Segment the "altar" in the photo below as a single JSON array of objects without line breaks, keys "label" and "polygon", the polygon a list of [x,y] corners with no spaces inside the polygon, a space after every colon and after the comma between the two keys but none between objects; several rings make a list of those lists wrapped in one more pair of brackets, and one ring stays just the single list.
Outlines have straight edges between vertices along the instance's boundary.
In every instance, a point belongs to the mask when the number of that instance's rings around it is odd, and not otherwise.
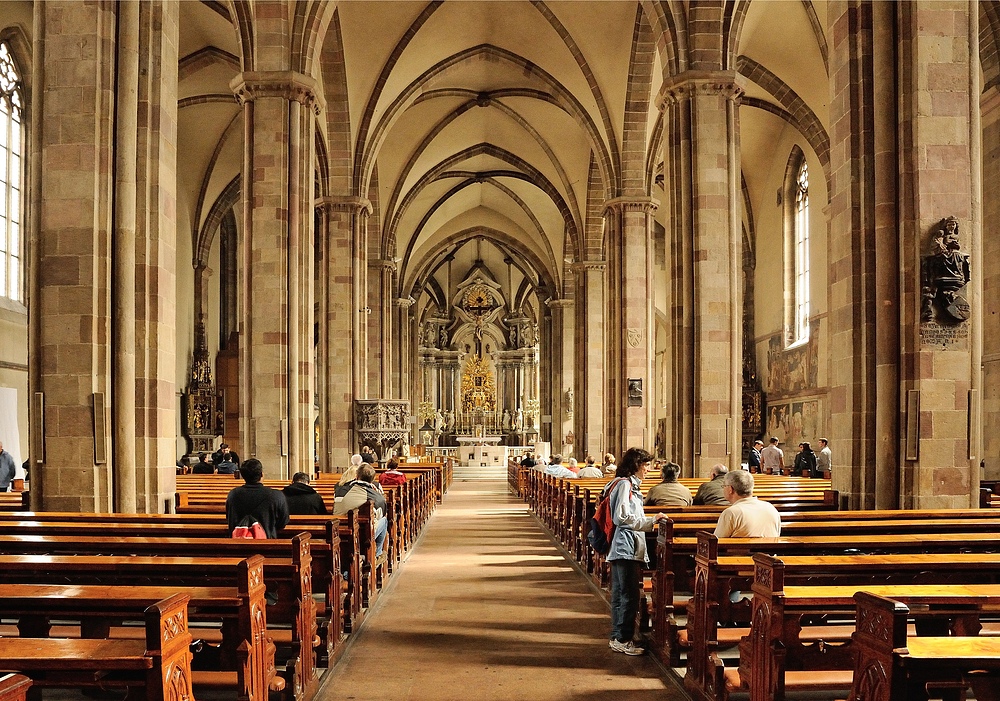
[{"label": "altar", "polygon": [[455,440],[459,441],[458,456],[460,463],[465,466],[487,466],[506,465],[508,448],[497,444],[502,437],[498,435],[485,435],[483,436],[457,436]]},{"label": "altar", "polygon": [[460,435],[455,437],[456,441],[462,446],[470,445],[474,446],[493,445],[497,445],[503,437],[499,435],[488,435],[478,436]]}]

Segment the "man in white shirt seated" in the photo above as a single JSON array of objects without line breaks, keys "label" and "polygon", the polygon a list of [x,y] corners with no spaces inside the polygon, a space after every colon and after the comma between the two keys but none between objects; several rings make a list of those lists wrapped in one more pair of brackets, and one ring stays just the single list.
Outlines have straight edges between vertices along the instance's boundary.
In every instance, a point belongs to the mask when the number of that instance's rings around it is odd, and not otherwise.
[{"label": "man in white shirt seated", "polygon": [[545,474],[556,477],[576,479],[578,475],[561,464],[562,457],[560,454],[552,455],[551,463],[545,468]]},{"label": "man in white shirt seated", "polygon": [[774,506],[753,496],[754,479],[751,473],[741,470],[729,471],[724,478],[723,492],[731,505],[722,512],[714,533],[715,537],[780,537],[781,523],[780,515]]}]

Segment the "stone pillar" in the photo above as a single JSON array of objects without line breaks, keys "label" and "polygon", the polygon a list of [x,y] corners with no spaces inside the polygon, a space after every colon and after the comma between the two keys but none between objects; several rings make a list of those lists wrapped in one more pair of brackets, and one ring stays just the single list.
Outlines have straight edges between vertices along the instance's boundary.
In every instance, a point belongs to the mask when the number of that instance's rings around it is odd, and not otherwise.
[{"label": "stone pillar", "polygon": [[355,447],[353,406],[354,398],[361,398],[365,387],[366,353],[361,335],[364,300],[364,280],[358,277],[364,266],[355,264],[365,247],[358,241],[367,229],[367,219],[373,209],[367,200],[351,197],[327,197],[320,202],[325,212],[326,232],[326,254],[322,294],[326,311],[322,322],[321,335],[325,348],[325,373],[321,383],[325,388],[325,399],[321,407],[321,418],[329,463],[337,467],[346,466]]},{"label": "stone pillar", "polygon": [[315,118],[320,106],[317,101],[318,85],[312,77],[290,71],[243,72],[230,85],[244,108],[245,144],[243,176],[243,286],[245,305],[241,371],[243,382],[241,415],[248,457],[259,457],[270,475],[312,470],[311,432],[312,388],[305,384],[312,375],[311,299],[305,300],[312,274],[313,173]]},{"label": "stone pillar", "polygon": [[741,322],[742,253],[739,208],[739,152],[738,109],[741,90],[736,72],[686,72],[665,81],[660,94],[665,116],[665,173],[670,201],[668,226],[668,266],[672,283],[668,292],[670,365],[674,394],[667,403],[671,407],[669,443],[680,464],[692,466],[693,475],[706,475],[713,464],[722,463],[734,469],[740,462],[739,443],[742,411]]},{"label": "stone pillar", "polygon": [[[897,12],[899,22],[901,119],[900,190],[913,196],[901,199],[899,227],[903,291],[900,382],[907,419],[902,433],[911,440],[904,450],[899,489],[900,505],[907,508],[956,508],[973,506],[972,494],[979,492],[978,389],[980,385],[982,253],[978,177],[980,165],[978,22],[978,7],[962,0],[938,1],[920,0],[902,5]],[[962,254],[970,256],[972,280],[959,294],[968,302],[967,320],[957,321],[936,299],[928,319],[920,317],[921,263],[932,255],[932,237],[945,217],[956,217]],[[916,392],[919,400],[919,423],[915,427],[910,397]],[[915,430],[920,443],[912,453]]]},{"label": "stone pillar", "polygon": [[37,243],[35,286],[27,295],[37,313],[29,314],[29,393],[43,393],[44,418],[32,401],[31,431],[42,434],[44,462],[33,452],[31,496],[33,509],[76,511],[112,511],[114,507],[107,405],[111,400],[110,281],[113,202],[115,25],[114,4],[38,3],[34,5],[33,61],[42,67],[32,91],[32,116],[38,131],[33,137],[37,175],[33,242]]},{"label": "stone pillar", "polygon": [[113,351],[111,418],[114,459],[112,463],[116,511],[135,514],[136,508],[136,241],[136,196],[139,65],[139,3],[135,0],[123,0],[117,4],[117,56],[114,185],[114,230],[112,272],[112,309],[111,346]]},{"label": "stone pillar", "polygon": [[[550,354],[554,367],[552,375],[552,397],[551,406],[553,451],[564,453],[577,451],[577,446],[564,444],[566,435],[573,430],[574,407],[567,402],[567,390],[573,387],[574,374],[575,326],[574,300],[570,299],[549,300],[548,306],[552,313],[553,341],[552,350]],[[579,459],[584,456],[573,453]]]},{"label": "stone pillar", "polygon": [[[652,447],[654,413],[652,383],[653,346],[655,339],[653,320],[653,275],[652,218],[657,206],[655,199],[641,198],[616,198],[605,203],[604,214],[610,280],[622,282],[608,287],[607,306],[608,331],[607,418],[608,448],[617,455],[631,447]],[[640,381],[643,395],[640,403],[629,406],[629,380]]]},{"label": "stone pillar", "polygon": [[601,460],[607,445],[605,434],[605,412],[609,395],[606,386],[605,362],[606,358],[605,309],[605,261],[586,261],[577,264],[576,277],[578,283],[576,298],[578,302],[575,306],[576,325],[580,335],[574,346],[577,355],[575,366],[575,398],[574,421],[576,436],[582,447],[581,455],[589,453]]},{"label": "stone pillar", "polygon": [[896,184],[898,180],[898,117],[893,108],[897,101],[895,78],[896,47],[873,37],[895,35],[896,5],[848,0],[831,3],[828,13],[833,38],[830,55],[831,91],[831,198],[828,232],[830,427],[828,432],[835,455],[833,481],[849,508],[896,508],[897,502],[898,447],[905,430],[900,409],[899,354],[901,313]]},{"label": "stone pillar", "polygon": [[[393,336],[397,341],[395,351],[392,357],[392,365],[391,374],[396,398],[409,399],[411,395],[411,368],[416,346],[411,310],[415,300],[411,297],[395,299],[396,314],[394,323]],[[411,416],[416,415],[416,406],[411,404]]]},{"label": "stone pillar", "polygon": [[176,365],[176,242],[177,134],[178,116],[176,64],[178,60],[180,9],[177,3],[164,0],[147,0],[140,3],[138,119],[135,281],[136,369],[136,507],[138,511],[161,512],[173,508],[175,485],[177,388]]},{"label": "stone pillar", "polygon": [[[1000,480],[1000,432],[991,429],[1000,424],[1000,312],[1000,273],[998,266],[985,266],[983,273],[983,385],[981,430],[983,442],[983,458],[986,466],[981,477],[988,480]],[[982,132],[983,153],[982,157],[983,181],[991,183],[1000,182],[1000,87],[994,84],[984,91],[981,98]],[[992,187],[983,192],[983,221],[1000,221],[1000,194]],[[1000,260],[1000,236],[983,236],[983,260]]]},{"label": "stone pillar", "polygon": [[392,391],[392,324],[393,316],[392,311],[394,299],[393,284],[396,267],[394,260],[377,259],[369,261],[367,332],[372,343],[367,370],[368,386],[380,398],[390,398]]}]

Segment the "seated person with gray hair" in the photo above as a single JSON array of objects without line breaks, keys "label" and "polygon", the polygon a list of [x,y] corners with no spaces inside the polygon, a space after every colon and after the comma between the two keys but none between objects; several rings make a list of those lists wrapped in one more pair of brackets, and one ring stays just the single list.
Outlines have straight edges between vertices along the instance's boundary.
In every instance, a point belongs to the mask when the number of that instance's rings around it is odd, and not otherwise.
[{"label": "seated person with gray hair", "polygon": [[677,481],[681,466],[668,461],[662,468],[662,482],[650,488],[644,501],[644,505],[661,506],[691,506],[693,498],[689,489]]},{"label": "seated person with gray hair", "polygon": [[727,473],[723,479],[723,486],[726,497],[731,505],[721,513],[715,532],[715,537],[780,537],[781,525],[780,515],[774,506],[753,496],[754,478],[750,472],[738,470]]},{"label": "seated person with gray hair", "polygon": [[729,503],[724,494],[723,478],[729,472],[727,466],[720,464],[716,464],[712,469],[710,480],[701,484],[693,500],[693,505],[727,505]]}]

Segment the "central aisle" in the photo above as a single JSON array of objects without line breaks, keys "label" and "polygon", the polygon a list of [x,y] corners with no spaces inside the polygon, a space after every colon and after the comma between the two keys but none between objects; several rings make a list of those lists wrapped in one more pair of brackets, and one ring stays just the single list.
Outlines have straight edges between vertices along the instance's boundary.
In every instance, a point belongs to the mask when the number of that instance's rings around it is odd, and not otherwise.
[{"label": "central aisle", "polygon": [[508,494],[504,482],[456,482],[426,527],[417,545],[367,619],[361,633],[326,679],[319,699],[350,699],[378,701],[496,700],[661,701],[685,699],[650,657],[628,657],[608,649],[609,614],[606,605],[593,591],[584,577],[570,565],[523,503]]}]

